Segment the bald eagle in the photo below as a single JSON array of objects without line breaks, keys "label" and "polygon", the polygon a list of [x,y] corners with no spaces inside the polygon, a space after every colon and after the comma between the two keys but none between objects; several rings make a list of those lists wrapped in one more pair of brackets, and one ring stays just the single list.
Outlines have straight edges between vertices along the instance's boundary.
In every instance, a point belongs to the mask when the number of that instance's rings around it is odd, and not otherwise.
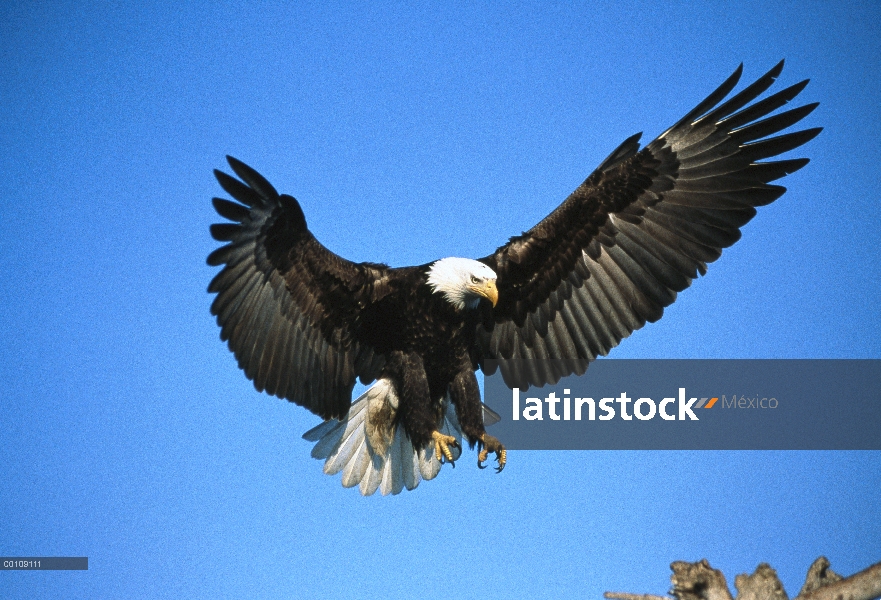
[{"label": "bald eagle", "polygon": [[[303,211],[294,197],[278,193],[259,173],[231,156],[227,161],[238,179],[215,170],[220,185],[236,202],[214,198],[214,208],[233,223],[211,225],[211,235],[226,244],[209,254],[208,265],[223,267],[208,286],[221,336],[257,389],[301,405],[326,421],[303,436],[316,443],[311,455],[325,461],[325,473],[341,473],[344,487],[359,486],[363,495],[397,493],[436,476],[443,463],[459,459],[463,435],[472,448],[478,445],[478,467],[494,455],[500,472],[506,464],[506,448],[484,428],[491,416],[482,406],[475,371],[494,359],[575,359],[566,373],[536,360],[524,383],[540,386],[583,368],[648,321],[654,322],[686,287],[741,236],[739,229],[762,207],[781,197],[786,188],[770,183],[805,166],[808,158],[758,162],[801,146],[821,132],[817,127],[768,138],[800,121],[818,106],[814,103],[767,116],[796,97],[808,83],[807,79],[752,104],[782,72],[783,62],[723,103],[740,79],[742,64],[721,86],[658,138],[640,150],[640,133],[627,139],[558,207],[534,227],[481,259],[447,258],[419,266],[391,268],[383,264],[350,262],[325,248],[309,231]],[[352,392],[356,380],[373,385],[353,403]]]}]

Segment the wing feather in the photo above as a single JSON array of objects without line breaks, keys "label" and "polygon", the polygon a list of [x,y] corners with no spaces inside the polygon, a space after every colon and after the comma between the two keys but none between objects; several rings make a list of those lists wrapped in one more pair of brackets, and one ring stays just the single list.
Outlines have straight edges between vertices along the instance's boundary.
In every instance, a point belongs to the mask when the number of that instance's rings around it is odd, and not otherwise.
[{"label": "wing feather", "polygon": [[584,288],[585,292],[581,298],[581,304],[582,312],[593,326],[596,335],[594,339],[596,345],[594,349],[594,358],[598,355],[604,356],[614,344],[615,336],[612,330],[616,325],[617,316],[611,308],[607,298],[603,292],[598,277],[591,277],[585,284]]},{"label": "wing feather", "polygon": [[[757,80],[725,101],[740,80],[742,64],[724,83],[664,133],[640,151],[637,136],[626,139],[576,191],[539,224],[481,260],[498,273],[499,300],[491,320],[478,325],[479,359],[589,359],[605,354],[646,321],[654,322],[687,286],[742,235],[740,230],[756,213],[755,207],[770,204],[786,191],[773,182],[807,165],[808,158],[760,162],[798,148],[818,135],[820,127],[784,133],[815,110],[817,102],[771,114],[793,100],[808,84],[805,80],[759,100],[781,74],[783,60]],[[523,376],[534,386],[556,381],[560,374],[553,368],[523,364]]]},{"label": "wing feather", "polygon": [[221,339],[227,341],[240,366],[257,390],[288,399],[327,419],[342,417],[347,413],[356,376],[366,383],[376,378],[385,358],[373,349],[360,327],[361,314],[394,288],[386,283],[402,271],[375,264],[349,262],[324,248],[308,230],[300,205],[291,196],[279,195],[273,186],[255,170],[232,157],[227,160],[237,178],[215,170],[218,181],[236,202],[216,197],[212,202],[219,215],[234,222],[211,225],[210,232],[215,239],[227,243],[208,255],[208,265],[223,267],[207,288],[217,295],[210,308],[221,328]]}]

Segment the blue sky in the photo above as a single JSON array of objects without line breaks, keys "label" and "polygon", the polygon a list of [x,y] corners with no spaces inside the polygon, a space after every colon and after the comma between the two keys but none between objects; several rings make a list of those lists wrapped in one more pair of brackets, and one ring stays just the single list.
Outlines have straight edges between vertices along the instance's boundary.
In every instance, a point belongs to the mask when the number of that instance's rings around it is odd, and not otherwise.
[{"label": "blue sky", "polygon": [[3,597],[407,597],[417,595],[599,598],[604,590],[662,593],[669,587],[669,562],[706,558],[730,578],[770,561],[794,596],[812,559],[824,553],[838,572],[849,574],[881,559],[881,455],[877,452],[511,452],[504,474],[476,470],[474,453],[466,453],[459,468],[398,497],[363,498],[323,474],[300,435],[318,419],[294,405],[256,393],[218,337],[205,289],[214,272],[203,260],[213,250],[211,197],[222,193],[211,173],[229,153],[258,169],[280,190],[298,197],[317,239],[342,256],[402,266],[454,255],[480,257],[544,217],[623,139],[640,130],[653,140],[744,62],[747,82],[786,57],[782,86],[812,78],[801,102],[822,102],[805,123],[826,130],[795,156],[809,156],[812,164],[784,181],[790,191],[744,228],[743,238],[669,308],[661,321],[635,333],[611,354],[619,358],[881,358],[878,140],[881,136],[879,9],[872,3],[592,3],[584,6],[544,3],[343,4],[241,3],[18,3],[0,6],[0,299],[0,409],[0,555],[90,556],[89,572],[0,573]]}]

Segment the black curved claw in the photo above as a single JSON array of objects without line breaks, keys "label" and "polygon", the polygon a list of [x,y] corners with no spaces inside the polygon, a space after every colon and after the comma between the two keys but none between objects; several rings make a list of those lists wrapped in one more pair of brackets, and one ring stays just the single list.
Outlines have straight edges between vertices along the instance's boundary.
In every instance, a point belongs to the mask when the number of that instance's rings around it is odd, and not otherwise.
[{"label": "black curved claw", "polygon": [[[455,460],[447,460],[445,456],[441,455],[441,464],[450,464],[452,468],[455,468]],[[453,443],[448,444],[447,443],[448,447],[454,447],[459,449],[461,454],[462,448],[457,439],[452,442]]]},{"label": "black curved claw", "polygon": [[507,464],[506,449],[502,446],[501,450],[496,453],[499,464],[498,468],[496,469],[496,473],[501,473]]},{"label": "black curved claw", "polygon": [[[495,469],[496,473],[501,473],[506,464],[506,450],[500,445],[500,449],[492,450],[487,451],[485,450],[487,446],[484,442],[478,442],[478,468],[485,469],[487,466],[482,463],[489,458],[489,452],[495,453],[496,458],[499,462],[499,466]],[[486,458],[482,459],[479,457],[486,451]]]}]

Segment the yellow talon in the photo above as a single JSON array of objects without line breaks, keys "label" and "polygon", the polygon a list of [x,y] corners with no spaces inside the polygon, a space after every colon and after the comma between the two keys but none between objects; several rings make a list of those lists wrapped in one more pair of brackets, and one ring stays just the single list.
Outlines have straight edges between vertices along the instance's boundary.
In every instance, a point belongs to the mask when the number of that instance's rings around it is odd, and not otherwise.
[{"label": "yellow talon", "polygon": [[434,441],[436,458],[441,462],[445,458],[451,465],[455,465],[450,446],[459,447],[458,443],[454,437],[443,434],[438,431],[434,431],[431,435]]},{"label": "yellow talon", "polygon": [[478,467],[482,469],[486,467],[482,463],[488,459],[489,452],[495,452],[498,462],[497,472],[501,472],[504,468],[506,463],[506,448],[500,443],[498,439],[484,432],[480,437],[481,447],[478,457]]}]

